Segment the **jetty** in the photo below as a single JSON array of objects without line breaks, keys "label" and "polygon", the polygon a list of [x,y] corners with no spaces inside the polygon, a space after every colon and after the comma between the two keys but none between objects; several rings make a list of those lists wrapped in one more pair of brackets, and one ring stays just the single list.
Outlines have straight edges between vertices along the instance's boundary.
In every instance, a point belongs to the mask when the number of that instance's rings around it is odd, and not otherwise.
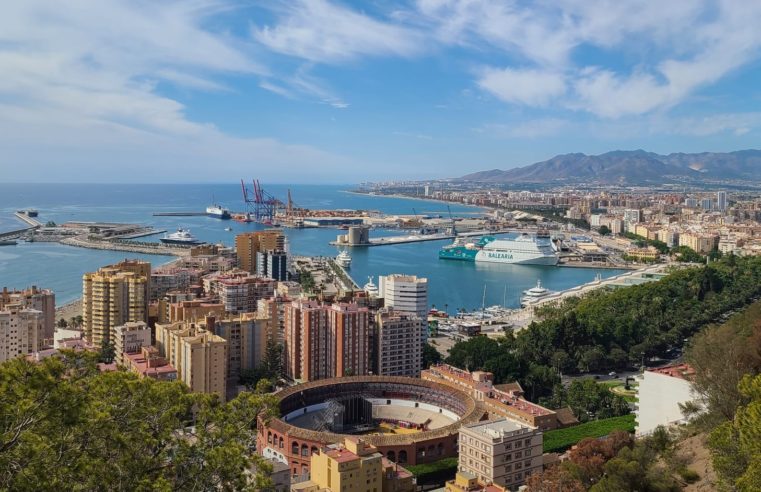
[{"label": "jetty", "polygon": [[60,243],[66,245],[94,249],[124,251],[135,253],[178,256],[186,256],[190,254],[190,247],[184,247],[177,245],[168,245],[161,243],[154,243],[125,241],[117,239],[102,239],[80,235],[60,240]]}]

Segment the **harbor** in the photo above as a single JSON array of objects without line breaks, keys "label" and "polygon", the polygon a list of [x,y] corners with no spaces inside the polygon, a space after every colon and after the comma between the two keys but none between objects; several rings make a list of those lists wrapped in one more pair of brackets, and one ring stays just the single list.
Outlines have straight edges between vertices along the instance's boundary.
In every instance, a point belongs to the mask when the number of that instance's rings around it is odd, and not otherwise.
[{"label": "harbor", "polygon": [[[189,229],[198,240],[206,243],[232,245],[237,234],[270,228],[266,224],[215,219],[204,214],[184,217],[152,215],[158,211],[198,211],[199,203],[195,197],[213,195],[232,204],[241,190],[233,185],[163,185],[161,202],[156,200],[156,190],[138,185],[89,188],[68,185],[62,188],[50,189],[49,202],[25,203],[0,194],[0,207],[14,222],[4,222],[6,230],[17,228],[13,214],[22,204],[38,208],[41,223],[56,222],[56,235],[42,231],[34,233],[34,242],[19,241],[18,246],[0,248],[0,273],[7,282],[22,285],[35,281],[47,281],[55,288],[62,303],[81,295],[81,273],[127,258],[139,257],[158,264],[187,253],[185,248],[159,246],[163,233],[140,239],[90,240],[83,230],[85,224],[111,228],[116,224],[130,224],[161,231],[175,231],[179,228]],[[601,264],[579,269],[523,265],[479,264],[438,260],[438,249],[452,239],[386,245],[385,247],[351,248],[351,266],[346,270],[354,281],[361,286],[368,282],[368,278],[397,273],[413,273],[430,279],[430,302],[440,308],[448,303],[451,312],[460,308],[475,310],[481,305],[483,284],[488,284],[486,305],[503,304],[503,286],[508,283],[507,308],[519,307],[520,292],[535,285],[538,279],[550,289],[558,291],[590,282],[599,274],[604,278],[624,272],[619,268],[604,268]],[[419,207],[420,201],[349,194],[340,186],[301,186],[293,188],[303,207],[312,210],[334,209],[334,215],[341,217],[346,209],[378,211],[365,219],[371,224],[371,234],[381,237],[416,232],[411,229],[374,227],[385,222],[407,224],[413,207]],[[349,232],[339,226],[283,228],[291,255],[336,258],[340,248],[329,244],[337,235]],[[480,209],[470,206],[450,205],[452,214],[466,234],[470,225],[480,232],[485,228],[475,228],[482,219],[469,218]],[[425,205],[429,215],[443,227],[449,222],[447,205],[431,202]],[[50,278],[49,272],[63,265],[70,271],[65,282]],[[62,244],[58,241],[80,236],[76,239]],[[66,223],[77,224],[76,228],[62,227]],[[459,220],[462,214],[470,214],[468,219]],[[287,194],[287,187],[282,187],[280,193]],[[531,230],[528,226],[511,229]]]}]

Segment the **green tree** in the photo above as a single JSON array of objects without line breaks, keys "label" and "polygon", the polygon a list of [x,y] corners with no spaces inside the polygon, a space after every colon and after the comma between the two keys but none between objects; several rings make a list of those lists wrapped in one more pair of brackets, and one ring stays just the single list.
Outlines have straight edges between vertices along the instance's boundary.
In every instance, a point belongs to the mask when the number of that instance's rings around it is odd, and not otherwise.
[{"label": "green tree", "polygon": [[604,477],[589,489],[592,492],[631,492],[658,491],[669,492],[682,490],[677,482],[660,466],[656,464],[657,454],[644,445],[637,445],[632,448],[624,447],[617,456],[606,463],[604,467]]},{"label": "green tree", "polygon": [[761,490],[761,375],[754,376],[746,375],[739,384],[741,394],[747,399],[748,403],[738,408],[733,420],[721,425],[710,434],[709,443],[715,468],[723,482],[741,491],[754,491]]},{"label": "green tree", "polygon": [[56,326],[60,328],[67,328],[68,326],[68,322],[64,318],[60,318],[56,323]]},{"label": "green tree", "polygon": [[611,233],[611,229],[607,226],[606,225],[602,225],[601,227],[600,225],[599,231],[598,231],[601,236],[606,236],[610,234]]},{"label": "green tree", "polygon": [[[246,393],[223,405],[216,396],[191,393],[182,382],[162,382],[150,378],[140,379],[133,373],[122,371],[99,373],[95,367],[98,355],[63,351],[61,357],[50,357],[37,364],[18,358],[0,365],[0,490],[104,490],[127,491],[168,490],[252,490],[257,486],[269,486],[266,464],[253,453],[258,415],[268,418],[276,406],[270,395]],[[248,472],[253,465],[259,471],[253,475]]]},{"label": "green tree", "polygon": [[434,364],[441,363],[442,357],[436,348],[426,343],[423,348],[422,359],[422,368],[425,369],[429,367]]},{"label": "green tree", "polygon": [[115,345],[111,342],[103,338],[99,355],[99,361],[106,364],[110,364],[114,362],[116,356]]}]

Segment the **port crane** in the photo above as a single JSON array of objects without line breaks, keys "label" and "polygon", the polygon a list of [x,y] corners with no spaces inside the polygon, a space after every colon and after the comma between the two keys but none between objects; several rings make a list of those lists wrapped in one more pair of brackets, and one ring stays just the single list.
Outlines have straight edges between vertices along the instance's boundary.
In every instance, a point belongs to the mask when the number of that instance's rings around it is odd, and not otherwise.
[{"label": "port crane", "polygon": [[252,179],[252,190],[248,189],[243,180],[241,182],[243,198],[247,208],[247,213],[254,221],[266,224],[272,224],[277,210],[282,204],[279,200],[264,190],[257,179]]},{"label": "port crane", "polygon": [[450,219],[451,225],[451,234],[456,236],[457,234],[455,223],[455,221],[452,214],[450,206],[447,203],[447,208]]}]

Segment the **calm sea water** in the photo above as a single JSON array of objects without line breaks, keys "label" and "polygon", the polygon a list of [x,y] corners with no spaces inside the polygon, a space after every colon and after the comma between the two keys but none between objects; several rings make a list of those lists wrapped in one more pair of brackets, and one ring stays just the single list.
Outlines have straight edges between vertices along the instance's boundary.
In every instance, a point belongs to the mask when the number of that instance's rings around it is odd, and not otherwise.
[{"label": "calm sea water", "polygon": [[[152,217],[153,212],[202,211],[213,199],[233,210],[244,210],[239,185],[12,185],[0,183],[0,231],[14,229],[24,225],[12,216],[16,209],[35,208],[39,210],[39,220],[60,223],[68,221],[105,221],[139,223],[171,231],[179,227],[187,228],[201,240],[232,244],[237,233],[265,228],[257,224],[246,224],[203,217]],[[562,290],[593,280],[598,272],[605,278],[622,272],[617,270],[568,268],[519,265],[478,264],[437,259],[437,251],[449,241],[431,241],[411,244],[353,249],[350,273],[361,286],[370,277],[394,273],[414,274],[428,278],[431,303],[442,309],[446,303],[450,311],[460,308],[472,309],[480,307],[486,285],[486,305],[501,304],[517,308],[522,291],[534,286],[539,278],[548,289]],[[55,289],[59,304],[81,296],[81,274],[126,257],[147,259],[155,264],[165,263],[170,257],[85,249],[45,243],[21,243],[16,246],[0,247],[0,285],[19,288],[32,284]],[[377,210],[389,214],[424,214],[448,216],[447,205],[439,202],[358,195],[345,192],[350,186],[299,186],[290,187],[294,201],[299,206],[308,208]],[[327,244],[343,231],[332,229],[285,229],[293,254],[335,256],[337,249]],[[453,214],[461,216],[482,214],[482,210],[467,206],[450,205]],[[265,189],[284,201],[289,186],[269,185]],[[371,231],[375,236],[399,234],[399,231]],[[224,231],[225,227],[233,227],[233,232]],[[159,240],[155,237],[140,240]]]}]

